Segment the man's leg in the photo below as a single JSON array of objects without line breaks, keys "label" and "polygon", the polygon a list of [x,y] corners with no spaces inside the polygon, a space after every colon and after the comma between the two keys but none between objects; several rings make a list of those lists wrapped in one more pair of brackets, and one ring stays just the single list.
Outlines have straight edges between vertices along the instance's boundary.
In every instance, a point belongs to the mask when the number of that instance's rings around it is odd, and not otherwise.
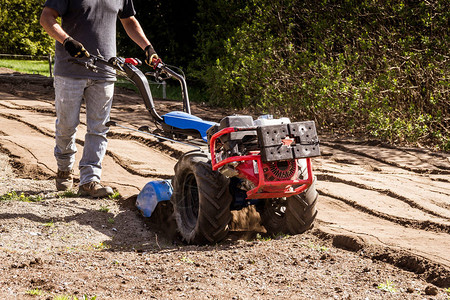
[{"label": "man's leg", "polygon": [[114,89],[114,83],[110,81],[88,80],[88,85],[84,93],[86,105],[87,132],[85,137],[85,141],[82,158],[80,162],[80,190],[81,194],[96,197],[103,197],[114,193],[110,187],[103,187],[99,184],[101,176],[102,161],[106,152],[107,144],[107,140],[106,135],[109,129],[105,124],[109,121],[109,117],[112,104]]},{"label": "man's leg", "polygon": [[54,149],[54,154],[57,162],[58,172],[56,178],[56,184],[57,190],[61,191],[71,189],[73,184],[72,170],[75,159],[75,154],[77,151],[75,140],[76,133],[79,120],[80,109],[84,90],[87,80],[70,78],[59,76],[55,76],[54,80],[55,94],[55,106],[57,118],[55,124],[55,137],[56,145]]}]

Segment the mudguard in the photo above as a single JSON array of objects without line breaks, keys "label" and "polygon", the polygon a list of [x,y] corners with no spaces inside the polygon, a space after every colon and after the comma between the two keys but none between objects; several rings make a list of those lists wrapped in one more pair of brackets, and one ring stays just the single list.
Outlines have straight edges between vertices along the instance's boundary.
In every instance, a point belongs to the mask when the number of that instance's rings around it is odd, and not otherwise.
[{"label": "mudguard", "polygon": [[179,129],[186,130],[196,130],[200,135],[205,142],[207,141],[207,130],[212,126],[217,125],[217,123],[203,120],[201,118],[192,115],[185,112],[177,111],[173,111],[175,112],[170,112],[162,116],[164,121],[163,122],[168,125]]},{"label": "mudguard", "polygon": [[148,182],[138,195],[136,202],[136,206],[141,213],[145,217],[150,217],[159,202],[164,201],[169,201],[173,192],[173,189],[170,180],[164,180],[162,181],[154,181]]}]

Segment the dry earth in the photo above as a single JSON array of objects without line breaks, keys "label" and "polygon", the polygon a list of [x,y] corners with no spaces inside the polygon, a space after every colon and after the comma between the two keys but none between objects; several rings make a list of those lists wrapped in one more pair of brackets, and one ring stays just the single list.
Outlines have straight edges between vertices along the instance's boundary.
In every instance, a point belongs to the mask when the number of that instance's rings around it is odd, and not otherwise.
[{"label": "dry earth", "polygon": [[[248,214],[235,214],[233,230],[225,241],[211,246],[187,246],[179,240],[163,207],[150,219],[142,218],[133,205],[137,194],[148,181],[171,178],[176,160],[187,148],[156,140],[150,136],[119,127],[110,128],[108,152],[103,165],[103,181],[121,193],[121,199],[95,199],[71,197],[56,193],[53,182],[56,168],[53,156],[54,104],[51,80],[37,76],[26,76],[1,68],[0,86],[0,196],[13,192],[27,196],[39,196],[43,200],[32,202],[1,200],[0,209],[0,298],[5,299],[52,299],[63,295],[80,298],[85,295],[99,299],[284,299],[450,299],[450,155],[422,149],[389,146],[376,142],[321,134],[322,157],[314,159],[314,170],[318,179],[317,188],[320,195],[317,221],[314,229],[302,235],[268,238],[258,223],[258,216],[250,210]],[[131,91],[118,89],[111,117],[121,125],[133,128],[151,124],[140,98]],[[196,105],[192,108],[195,115],[216,121],[230,113]],[[177,102],[158,101],[157,108],[161,114],[181,108]],[[83,120],[77,135],[80,155],[82,149],[85,125]],[[31,295],[35,288],[41,295]]]}]

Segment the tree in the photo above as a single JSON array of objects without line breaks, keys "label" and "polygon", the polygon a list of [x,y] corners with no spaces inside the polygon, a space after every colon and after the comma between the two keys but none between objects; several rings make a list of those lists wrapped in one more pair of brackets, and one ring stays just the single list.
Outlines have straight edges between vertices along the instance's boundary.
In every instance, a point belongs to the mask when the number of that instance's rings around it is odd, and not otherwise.
[{"label": "tree", "polygon": [[0,33],[0,53],[13,54],[40,55],[48,54],[53,52],[54,44],[54,40],[45,33],[39,23],[39,19],[43,4],[43,0],[0,0]]}]

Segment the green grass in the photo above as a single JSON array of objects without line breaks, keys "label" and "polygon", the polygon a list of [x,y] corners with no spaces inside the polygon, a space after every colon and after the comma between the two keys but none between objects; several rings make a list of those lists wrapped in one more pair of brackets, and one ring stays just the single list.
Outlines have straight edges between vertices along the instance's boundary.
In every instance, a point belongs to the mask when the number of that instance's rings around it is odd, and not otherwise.
[{"label": "green grass", "polygon": [[395,285],[394,285],[392,281],[388,280],[386,280],[386,283],[382,283],[377,286],[378,289],[391,293],[395,293],[396,291]]},{"label": "green grass", "polygon": [[114,194],[108,196],[108,198],[112,200],[116,200],[121,199],[121,196],[119,192],[117,191],[115,192],[114,193]]},{"label": "green grass", "polygon": [[29,60],[7,59],[0,59],[0,67],[3,67],[15,70],[15,71],[24,73],[33,74],[38,74],[43,75],[48,77],[50,75],[49,70],[49,65],[48,61]]},{"label": "green grass", "polygon": [[101,212],[105,212],[105,213],[109,212],[110,209],[106,206],[101,206],[99,210]]},{"label": "green grass", "polygon": [[42,200],[43,199],[42,196],[36,195],[28,195],[30,196],[25,195],[22,191],[19,195],[16,191],[11,191],[5,194],[1,195],[0,196],[0,201],[13,201],[32,202],[38,202]]},{"label": "green grass", "polygon": [[278,240],[288,238],[291,236],[289,234],[285,234],[280,232],[280,233],[268,235],[262,235],[259,233],[257,233],[256,238],[256,240],[261,241],[265,241]]},{"label": "green grass", "polygon": [[95,244],[91,245],[93,250],[102,250],[109,249],[110,247],[110,246],[101,242],[99,244]]},{"label": "green grass", "polygon": [[57,194],[57,197],[62,199],[65,198],[72,198],[80,196],[78,194],[78,193],[72,190],[66,190],[68,191],[64,191]]},{"label": "green grass", "polygon": [[315,245],[314,243],[310,242],[308,246],[308,248],[314,249],[319,251],[322,252],[328,252],[329,250],[329,248],[325,246]]},{"label": "green grass", "polygon": [[36,288],[37,289],[34,289],[26,291],[26,294],[34,296],[39,296],[43,295],[43,291],[40,290]]},{"label": "green grass", "polygon": [[180,261],[190,264],[192,264],[195,262],[189,258],[185,256],[184,256],[180,258]]},{"label": "green grass", "polygon": [[52,220],[44,224],[43,225],[43,226],[48,227],[54,227],[55,225],[54,226],[54,221]]}]

